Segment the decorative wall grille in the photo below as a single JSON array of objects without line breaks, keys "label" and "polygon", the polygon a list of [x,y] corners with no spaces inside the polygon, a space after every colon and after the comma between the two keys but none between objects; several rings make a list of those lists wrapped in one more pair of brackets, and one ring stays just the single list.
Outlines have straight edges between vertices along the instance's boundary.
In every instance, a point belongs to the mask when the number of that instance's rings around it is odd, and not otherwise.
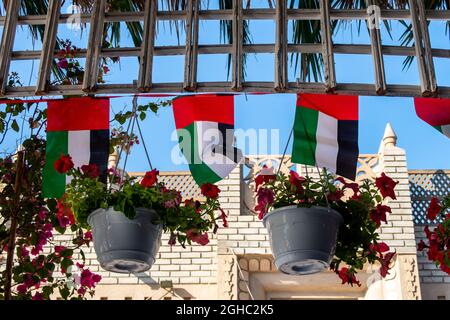
[{"label": "decorative wall grille", "polygon": [[[410,10],[388,9],[380,11],[381,23],[386,20],[411,20],[415,46],[402,46],[382,45],[380,28],[369,28],[371,45],[338,45],[332,43],[331,21],[361,20],[370,23],[373,19],[373,10],[355,10],[331,9],[330,0],[320,0],[320,9],[288,9],[287,0],[276,0],[276,8],[258,9],[243,9],[243,0],[233,1],[233,8],[226,10],[203,10],[200,0],[192,0],[184,11],[160,11],[157,7],[158,1],[146,0],[144,12],[105,12],[107,0],[95,0],[91,14],[81,14],[81,23],[90,23],[88,48],[83,49],[75,56],[86,58],[85,76],[82,85],[50,85],[49,81],[53,59],[58,25],[65,23],[70,19],[70,15],[60,13],[62,0],[49,0],[47,15],[20,16],[20,0],[7,1],[6,15],[0,17],[0,24],[3,28],[0,56],[0,96],[68,95],[92,93],[96,94],[155,92],[184,92],[188,91],[205,92],[255,91],[262,92],[335,92],[362,95],[415,96],[437,95],[450,98],[450,87],[437,86],[433,58],[450,58],[450,50],[431,48],[428,21],[450,21],[450,10],[426,10],[422,0],[408,0]],[[373,84],[337,83],[334,65],[336,53],[345,54],[371,55],[375,77]],[[97,84],[100,57],[133,57],[139,57],[139,78],[132,83],[114,84]],[[324,82],[289,82],[287,77],[288,63],[288,53],[322,53],[324,64]],[[139,47],[101,48],[103,25],[108,22],[141,22],[143,29],[143,44]],[[395,85],[386,83],[384,56],[414,56],[418,67],[421,85]],[[229,54],[231,58],[231,81],[219,82],[197,82],[197,63],[199,54]],[[243,55],[249,53],[274,53],[275,77],[271,82],[258,81],[248,82],[243,79]],[[184,78],[183,83],[152,83],[152,68],[154,56],[185,55]],[[233,44],[198,45],[199,20],[232,20]],[[27,86],[15,88],[7,87],[9,67],[12,60],[33,60],[40,59],[40,67],[36,86]],[[320,20],[322,43],[304,44],[288,44],[287,25],[290,20]],[[244,20],[273,20],[276,25],[275,43],[244,45],[242,35]],[[186,44],[182,46],[155,47],[155,36],[156,22],[162,20],[183,21],[186,32]],[[40,51],[12,51],[17,27],[22,25],[45,25],[45,35]],[[374,0],[366,0],[367,6],[373,9]]]},{"label": "decorative wall grille", "polygon": [[[414,223],[418,225],[433,223],[426,218],[428,205],[432,197],[434,196],[441,199],[449,193],[450,193],[450,170],[413,170],[409,172],[409,182]],[[442,219],[433,222],[442,222]]]}]

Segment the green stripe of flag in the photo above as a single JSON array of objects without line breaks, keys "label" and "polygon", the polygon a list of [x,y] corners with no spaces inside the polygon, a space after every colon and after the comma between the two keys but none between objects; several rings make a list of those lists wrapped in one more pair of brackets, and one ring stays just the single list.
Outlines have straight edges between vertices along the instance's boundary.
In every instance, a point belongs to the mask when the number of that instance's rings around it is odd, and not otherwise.
[{"label": "green stripe of flag", "polygon": [[54,168],[54,162],[63,154],[68,155],[68,131],[47,131],[46,157],[46,161],[43,172],[43,186],[42,188],[44,197],[53,198],[59,198],[65,193],[66,175],[58,173]]},{"label": "green stripe of flag", "polygon": [[292,156],[292,162],[315,166],[315,155],[317,142],[316,137],[316,133],[318,124],[319,112],[316,110],[301,107],[297,107],[296,110],[294,128],[294,136]]},{"label": "green stripe of flag", "polygon": [[199,145],[197,127],[195,122],[186,127],[178,130],[178,134],[180,141],[180,148],[183,154],[188,162],[190,170],[194,179],[199,186],[205,183],[214,183],[220,181],[222,178],[215,173],[211,168],[202,161],[199,152]]}]

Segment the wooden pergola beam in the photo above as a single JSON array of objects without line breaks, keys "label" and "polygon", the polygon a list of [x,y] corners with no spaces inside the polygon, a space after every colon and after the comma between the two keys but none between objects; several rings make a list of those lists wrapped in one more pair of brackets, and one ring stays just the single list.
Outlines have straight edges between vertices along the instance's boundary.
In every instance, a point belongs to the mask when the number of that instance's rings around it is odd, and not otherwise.
[{"label": "wooden pergola beam", "polygon": [[0,59],[0,94],[4,95],[6,90],[8,79],[10,64],[14,43],[16,32],[16,28],[18,21],[20,6],[20,1],[8,1],[6,9],[6,17],[1,41],[0,46],[1,50]]},{"label": "wooden pergola beam", "polygon": [[374,9],[376,8],[374,0],[366,0],[366,4],[368,8],[368,22],[371,44],[371,50],[374,67],[375,81],[375,90],[378,95],[382,95],[386,93],[386,80],[385,73],[384,60],[383,56],[382,49],[381,35],[378,23],[379,13]]},{"label": "wooden pergola beam", "polygon": [[185,27],[186,31],[185,61],[184,70],[184,89],[188,91],[194,91],[196,88],[197,75],[198,53],[198,43],[199,21],[199,16],[200,2],[197,0],[188,1],[187,9],[187,15]]},{"label": "wooden pergola beam", "polygon": [[48,88],[52,66],[53,58],[55,50],[56,39],[57,37],[58,23],[62,1],[60,0],[50,0],[49,2],[43,42],[40,59],[40,63],[38,77],[36,87],[36,94],[41,95],[46,93]]},{"label": "wooden pergola beam", "polygon": [[432,50],[429,32],[428,28],[428,24],[425,13],[425,7],[424,2],[419,0],[417,3],[417,8],[420,27],[420,32],[422,37],[422,41],[424,50],[424,57],[428,75],[429,83],[429,87],[431,94],[435,94],[438,90],[435,70]]},{"label": "wooden pergola beam", "polygon": [[90,21],[90,32],[88,41],[89,45],[87,49],[85,70],[82,88],[83,92],[91,92],[95,91],[98,80],[100,61],[100,54],[102,47],[102,43],[104,27],[104,21],[106,5],[106,0],[99,0],[94,2],[93,9]]},{"label": "wooden pergola beam", "polygon": [[287,15],[287,0],[278,0],[276,3],[276,30],[274,54],[275,58],[275,79],[274,83],[275,91],[282,92],[287,89],[288,83],[288,59],[287,52],[288,40],[287,36],[288,30],[287,22],[288,24]]},{"label": "wooden pergola beam", "polygon": [[144,12],[145,16],[143,30],[143,39],[140,50],[140,61],[139,76],[137,86],[139,90],[144,92],[149,90],[152,85],[152,78],[153,60],[155,47],[154,45],[155,41],[156,27],[157,1],[146,1],[145,6],[145,10]]},{"label": "wooden pergola beam", "polygon": [[332,33],[330,15],[330,0],[320,0],[321,16],[321,28],[322,48],[322,52],[324,64],[324,70],[326,91],[331,92],[335,89],[336,85],[336,79],[334,59]]},{"label": "wooden pergola beam", "polygon": [[243,16],[242,1],[233,1],[233,9],[232,32],[232,82],[231,86],[234,91],[242,91],[243,71]]}]

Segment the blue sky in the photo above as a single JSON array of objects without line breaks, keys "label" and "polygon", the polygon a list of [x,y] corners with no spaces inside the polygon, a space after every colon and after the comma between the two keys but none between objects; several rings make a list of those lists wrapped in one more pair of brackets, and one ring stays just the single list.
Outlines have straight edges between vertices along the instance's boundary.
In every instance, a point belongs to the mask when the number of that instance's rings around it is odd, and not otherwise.
[{"label": "blue sky", "polygon": [[[376,153],[387,122],[391,123],[398,136],[398,146],[406,150],[409,169],[450,169],[450,140],[415,116],[413,98],[368,97],[360,97],[359,145],[361,153]],[[243,129],[279,129],[280,153],[284,147],[293,123],[296,96],[292,94],[259,95],[241,95],[235,97],[235,127]],[[143,123],[144,138],[149,149],[152,162],[160,171],[186,170],[187,166],[172,164],[171,153],[178,143],[170,139],[175,128],[172,109],[160,110],[158,116],[150,115]],[[357,55],[336,55],[336,72],[338,82],[372,83],[374,78],[371,56]],[[183,77],[184,56],[174,56],[172,57],[156,57],[154,63],[154,82],[181,82]],[[416,60],[408,70],[402,70],[403,57],[385,56],[386,73],[388,84],[419,84]],[[226,81],[226,55],[203,55],[199,57],[198,81]],[[274,74],[273,54],[258,54],[248,56],[247,71],[247,80],[272,81]],[[137,58],[132,58],[122,58],[120,64],[112,65],[110,74],[104,78],[109,83],[130,83],[138,77]],[[275,22],[262,20],[249,23],[254,43],[269,43],[274,41]],[[354,22],[333,36],[334,43],[369,44],[370,41],[365,27],[359,35]],[[33,66],[29,61],[14,61],[11,66],[11,71],[19,72],[25,85],[35,85],[39,61],[35,61]],[[201,22],[199,38],[200,44],[209,44],[220,43],[219,21]],[[445,24],[441,22],[432,22],[430,27],[432,47],[450,49],[450,36],[445,34]],[[146,171],[148,167],[142,146],[137,146],[130,156],[127,171]],[[450,86],[450,59],[434,59],[439,86]],[[74,33],[64,25],[60,25],[57,35],[63,38],[69,38],[79,47],[87,47],[87,31]],[[178,41],[175,33],[171,31],[167,23],[160,22],[156,45],[177,45]],[[398,22],[392,22],[393,31],[391,40],[383,25],[382,32],[383,44],[398,45],[403,28]],[[33,49],[27,29],[17,32],[14,50],[29,50]],[[111,99],[113,111],[117,111],[125,107],[131,109],[131,98]],[[9,136],[0,149],[13,151],[17,137]],[[130,38],[124,31],[120,46],[132,46]],[[292,66],[289,70],[289,81],[295,81],[296,76]],[[147,98],[141,98],[139,102],[152,101]],[[34,49],[40,49],[41,44],[35,43]],[[184,34],[179,40],[184,43]],[[242,145],[242,141],[238,141],[238,145]],[[251,150],[244,150],[246,154]]]}]

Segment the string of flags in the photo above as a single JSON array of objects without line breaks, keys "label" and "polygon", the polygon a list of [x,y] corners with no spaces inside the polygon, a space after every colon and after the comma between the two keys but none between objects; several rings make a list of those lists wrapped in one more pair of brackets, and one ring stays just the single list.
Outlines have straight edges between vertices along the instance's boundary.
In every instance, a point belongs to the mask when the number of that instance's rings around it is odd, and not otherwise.
[{"label": "string of flags", "polygon": [[[302,164],[326,168],[332,172],[351,180],[355,179],[359,152],[358,143],[359,97],[347,95],[305,94],[298,94],[293,131],[292,162]],[[226,177],[243,159],[242,151],[235,147],[234,126],[234,99],[237,94],[192,94],[173,98],[173,113],[181,151],[187,161],[194,180],[200,185],[206,183],[215,183]],[[52,163],[63,154],[70,154],[75,167],[87,164],[96,164],[100,170],[100,180],[106,181],[109,146],[109,129],[110,99],[121,96],[95,98],[87,97],[60,99],[48,99],[47,120],[47,160],[44,169],[43,191],[45,196],[59,198],[63,193],[70,178],[57,172]],[[415,111],[418,117],[450,138],[450,99],[434,98],[414,98]],[[145,97],[173,97],[173,95],[146,94]],[[0,103],[15,103],[9,99]]]}]

